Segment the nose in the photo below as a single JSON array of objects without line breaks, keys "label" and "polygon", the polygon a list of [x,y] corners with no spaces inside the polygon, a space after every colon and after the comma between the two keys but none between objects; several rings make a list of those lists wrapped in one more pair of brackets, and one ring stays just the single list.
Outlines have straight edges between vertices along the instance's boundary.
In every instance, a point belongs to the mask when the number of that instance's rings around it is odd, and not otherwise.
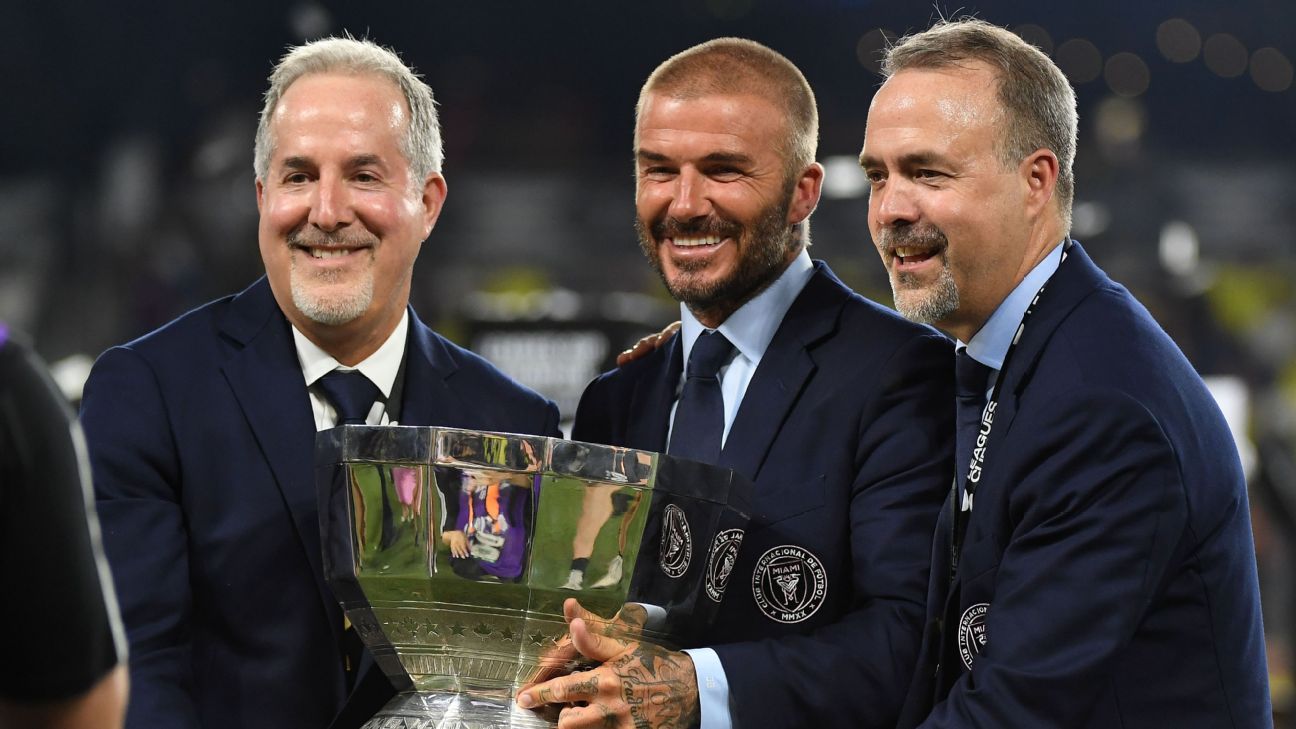
[{"label": "nose", "polygon": [[892,176],[885,184],[873,190],[870,196],[870,214],[876,225],[891,226],[917,222],[920,213],[911,183],[897,176]]},{"label": "nose", "polygon": [[326,174],[317,179],[308,222],[321,230],[330,231],[343,227],[351,222],[353,214],[349,192],[344,180],[338,176]]},{"label": "nose", "polygon": [[676,220],[689,220],[708,215],[713,211],[708,194],[706,177],[694,169],[686,168],[681,171],[676,179],[668,214]]}]

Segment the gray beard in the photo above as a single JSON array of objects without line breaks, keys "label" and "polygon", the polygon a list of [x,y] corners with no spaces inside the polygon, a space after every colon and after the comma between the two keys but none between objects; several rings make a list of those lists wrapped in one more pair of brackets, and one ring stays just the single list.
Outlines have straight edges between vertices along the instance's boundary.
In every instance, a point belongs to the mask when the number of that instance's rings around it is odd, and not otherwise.
[{"label": "gray beard", "polygon": [[[359,285],[343,295],[330,297],[317,294],[310,281],[304,280],[305,276],[298,271],[294,262],[290,274],[290,282],[291,294],[294,305],[308,319],[323,325],[336,326],[346,324],[360,317],[369,307],[372,302],[374,293],[374,280],[372,270],[367,270]],[[318,282],[328,282],[329,275],[315,277]]]},{"label": "gray beard", "polygon": [[893,295],[897,311],[908,320],[926,324],[934,324],[951,316],[959,308],[959,295],[956,284],[947,264],[943,264],[940,274],[929,291],[918,288],[917,281],[909,274],[899,273],[892,282]]}]

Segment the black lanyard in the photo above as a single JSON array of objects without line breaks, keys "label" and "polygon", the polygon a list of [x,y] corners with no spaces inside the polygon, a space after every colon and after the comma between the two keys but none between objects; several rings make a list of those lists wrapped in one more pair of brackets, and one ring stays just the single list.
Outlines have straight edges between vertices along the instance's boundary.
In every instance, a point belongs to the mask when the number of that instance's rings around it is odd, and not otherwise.
[{"label": "black lanyard", "polygon": [[[950,569],[951,582],[957,570],[963,544],[972,513],[976,487],[983,475],[985,467],[985,457],[994,423],[994,416],[1009,363],[1023,335],[1027,322],[1035,310],[1052,276],[1049,277],[1035,294],[1023,315],[1001,365],[990,398],[984,408],[964,483],[964,496],[960,499],[957,478],[951,486],[951,504],[953,531],[950,547],[951,564]],[[1064,243],[1058,270],[1069,255],[1070,240]]]}]

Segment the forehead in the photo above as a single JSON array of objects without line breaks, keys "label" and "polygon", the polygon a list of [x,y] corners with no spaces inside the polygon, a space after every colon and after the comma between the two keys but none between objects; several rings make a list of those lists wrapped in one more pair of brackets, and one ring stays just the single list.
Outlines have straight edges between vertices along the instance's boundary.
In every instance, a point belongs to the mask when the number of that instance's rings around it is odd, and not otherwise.
[{"label": "forehead", "polygon": [[294,136],[305,136],[319,143],[333,139],[340,142],[362,135],[372,138],[385,139],[395,142],[409,120],[403,93],[394,83],[380,76],[325,73],[316,73],[300,77],[286,89],[276,106],[270,125],[280,146],[291,143]]},{"label": "forehead", "polygon": [[645,97],[636,128],[636,151],[646,151],[683,159],[705,156],[716,153],[739,153],[754,157],[765,155],[779,157],[786,143],[787,125],[784,111],[774,102],[754,94],[719,94],[685,98],[650,92]]},{"label": "forehead", "polygon": [[863,156],[880,153],[896,144],[910,143],[943,146],[959,144],[976,148],[990,148],[998,137],[1002,114],[997,98],[997,79],[991,68],[980,62],[969,62],[961,66],[932,69],[911,69],[898,72],[885,82],[872,100],[867,123]]}]

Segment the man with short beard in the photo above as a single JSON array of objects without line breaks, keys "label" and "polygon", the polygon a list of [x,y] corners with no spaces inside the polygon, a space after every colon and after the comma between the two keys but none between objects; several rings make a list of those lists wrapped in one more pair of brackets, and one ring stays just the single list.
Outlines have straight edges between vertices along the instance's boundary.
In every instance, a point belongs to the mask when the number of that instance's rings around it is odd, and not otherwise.
[{"label": "man with short beard", "polygon": [[900,726],[928,729],[1162,727],[1180,729],[1271,726],[1264,639],[1245,482],[1229,427],[1201,379],[1179,349],[1129,292],[1111,280],[1069,236],[1077,130],[1076,98],[1065,75],[1045,54],[1005,29],[977,20],[948,21],[900,40],[888,50],[883,70],[886,81],[872,99],[860,161],[871,183],[868,226],[890,275],[898,309],[911,319],[933,323],[958,339],[958,452],[955,490],[938,526],[928,603],[929,633]]},{"label": "man with short beard", "polygon": [[[587,616],[574,601],[567,606],[575,646],[602,667],[521,691],[520,704],[562,703],[562,725],[753,727],[892,727],[916,658],[921,634],[932,529],[948,487],[952,453],[951,352],[947,339],[849,291],[823,263],[809,259],[807,221],[819,198],[823,169],[814,161],[818,118],[813,95],[802,74],[786,58],[750,40],[720,39],[689,49],[663,63],[647,81],[638,100],[635,140],[638,226],[643,251],[681,306],[682,330],[651,353],[593,381],[579,403],[574,438],[683,455],[736,469],[754,481],[754,513],[725,584],[708,584],[706,599],[723,600],[708,647],[665,653],[591,634]],[[695,352],[719,336],[718,405],[711,430],[681,437]]]},{"label": "man with short beard", "polygon": [[[394,691],[347,626],[322,572],[313,460],[315,434],[343,419],[558,435],[556,407],[423,325],[408,304],[414,261],[446,198],[440,136],[431,90],[394,53],[367,41],[346,38],[315,41],[290,51],[273,70],[257,134],[255,160],[260,249],[267,275],[240,293],[208,304],[131,343],[111,349],[97,361],[85,390],[82,419],[87,435],[106,550],[118,589],[131,652],[130,728],[359,727]],[[355,413],[347,416],[338,378],[358,383]]]}]

